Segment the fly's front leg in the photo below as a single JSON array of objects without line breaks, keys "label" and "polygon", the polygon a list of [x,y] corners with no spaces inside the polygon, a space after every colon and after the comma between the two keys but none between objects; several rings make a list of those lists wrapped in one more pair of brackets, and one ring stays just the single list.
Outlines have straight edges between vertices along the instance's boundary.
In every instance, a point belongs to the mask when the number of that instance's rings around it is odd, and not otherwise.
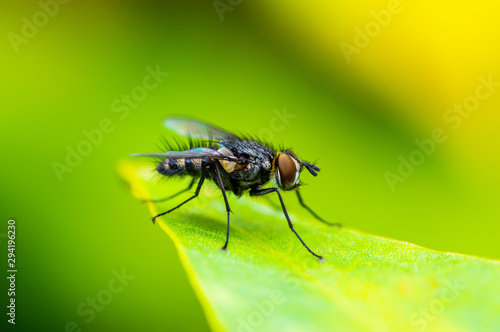
[{"label": "fly's front leg", "polygon": [[251,196],[262,196],[271,193],[276,192],[279,198],[283,212],[285,216],[288,223],[289,227],[292,231],[297,237],[303,245],[310,253],[316,257],[321,261],[325,261],[323,257],[318,255],[311,250],[305,243],[298,234],[295,230],[291,221],[288,214],[282,198],[280,192],[278,188],[256,189],[255,188],[249,191]]},{"label": "fly's front leg", "polygon": [[343,226],[339,223],[331,223],[326,221],[315,213],[310,207],[305,204],[299,191],[297,189],[296,191],[297,197],[301,206],[305,208],[308,211],[318,220],[328,225],[336,227],[340,227]]}]

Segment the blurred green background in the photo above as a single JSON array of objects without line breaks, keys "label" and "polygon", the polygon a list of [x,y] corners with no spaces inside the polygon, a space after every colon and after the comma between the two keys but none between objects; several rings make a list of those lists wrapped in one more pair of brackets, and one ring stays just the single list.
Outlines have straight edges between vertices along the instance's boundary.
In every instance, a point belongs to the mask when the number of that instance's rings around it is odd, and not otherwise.
[{"label": "blurred green background", "polygon": [[[270,135],[274,143],[292,147],[302,159],[318,162],[322,170],[317,179],[306,175],[303,195],[319,214],[359,230],[440,250],[499,259],[499,121],[500,91],[494,91],[455,129],[443,117],[448,109],[475,95],[480,76],[500,81],[498,5],[487,2],[437,4],[430,1],[402,1],[378,31],[372,22],[391,9],[386,1],[350,2],[239,1],[199,2],[72,1],[54,6],[52,1],[1,2],[1,62],[0,127],[2,159],[0,177],[1,213],[0,236],[2,252],[6,252],[7,219],[14,218],[17,223],[17,330],[64,330],[71,321],[84,331],[119,330],[127,331],[208,330],[205,318],[183,270],[171,240],[157,227],[152,226],[145,206],[134,199],[115,171],[117,162],[134,152],[154,152],[161,137],[173,135],[162,126],[161,119],[173,115],[195,117],[240,132]],[[448,137],[413,173],[391,190],[385,172],[398,173],[399,155],[407,159],[417,147],[414,141],[428,139],[435,128],[442,128]],[[67,149],[84,148],[87,133],[99,127],[104,118],[112,127],[82,160],[58,177],[53,163],[67,164]],[[98,295],[108,303],[92,317],[77,311],[81,304]],[[149,68],[170,73],[152,89],[142,89]],[[124,270],[134,279],[116,293],[109,293],[110,283]],[[290,212],[300,208],[291,194],[284,197]],[[347,59],[342,51],[342,42],[358,49]],[[357,36],[367,25],[373,29],[364,37]],[[122,97],[134,94],[128,107]],[[9,286],[2,277],[2,293]],[[279,118],[286,109],[289,118]],[[2,272],[6,270],[6,253]]]}]

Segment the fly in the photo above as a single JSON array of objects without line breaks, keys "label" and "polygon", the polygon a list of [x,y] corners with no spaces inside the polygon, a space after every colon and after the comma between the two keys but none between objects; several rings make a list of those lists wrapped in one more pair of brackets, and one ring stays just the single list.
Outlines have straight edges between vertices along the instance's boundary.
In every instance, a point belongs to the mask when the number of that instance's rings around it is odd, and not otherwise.
[{"label": "fly", "polygon": [[[230,228],[230,208],[226,193],[231,192],[239,197],[248,191],[250,196],[261,196],[274,193],[278,196],[283,212],[289,227],[307,250],[321,261],[324,258],[312,251],[301,238],[294,228],[279,190],[290,191],[295,191],[300,204],[306,209],[317,219],[329,225],[339,225],[329,223],[320,217],[305,204],[299,191],[300,183],[300,173],[305,167],[314,177],[321,169],[314,164],[299,159],[291,150],[278,151],[265,144],[254,139],[241,137],[197,120],[180,117],[169,117],[164,120],[165,126],[181,135],[190,137],[190,147],[182,151],[170,151],[159,153],[132,154],[131,156],[141,156],[154,157],[159,159],[156,169],[159,173],[165,176],[191,176],[192,180],[188,187],[175,195],[157,201],[170,199],[182,193],[190,190],[197,180],[197,186],[193,196],[169,210],[152,217],[153,224],[158,217],[170,213],[198,196],[205,180],[213,181],[221,191],[225,204],[227,215],[227,225],[226,240],[221,250],[225,251],[228,245]],[[275,186],[269,188],[261,188],[270,182]]]}]

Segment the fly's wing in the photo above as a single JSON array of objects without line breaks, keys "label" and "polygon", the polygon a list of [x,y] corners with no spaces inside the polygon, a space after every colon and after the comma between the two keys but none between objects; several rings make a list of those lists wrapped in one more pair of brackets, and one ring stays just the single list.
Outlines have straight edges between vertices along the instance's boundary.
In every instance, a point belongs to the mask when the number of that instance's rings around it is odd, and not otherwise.
[{"label": "fly's wing", "polygon": [[221,160],[225,160],[229,161],[240,162],[240,160],[233,155],[230,151],[224,148],[223,149],[215,150],[208,148],[196,148],[191,150],[181,151],[170,151],[162,153],[140,153],[130,155],[133,157],[152,157],[177,159],[184,158],[200,159],[207,158]]},{"label": "fly's wing", "polygon": [[169,117],[163,120],[165,126],[169,129],[175,132],[180,135],[185,136],[191,136],[203,139],[213,139],[217,140],[226,139],[240,140],[239,137],[231,133],[229,133],[221,129],[197,120],[192,119],[183,117]]}]

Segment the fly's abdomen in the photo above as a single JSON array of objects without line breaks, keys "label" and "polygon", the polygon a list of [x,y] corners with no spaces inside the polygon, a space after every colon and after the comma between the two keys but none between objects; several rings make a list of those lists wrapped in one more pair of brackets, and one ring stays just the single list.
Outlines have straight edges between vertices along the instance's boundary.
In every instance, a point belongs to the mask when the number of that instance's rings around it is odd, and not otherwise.
[{"label": "fly's abdomen", "polygon": [[197,176],[201,174],[202,168],[202,159],[186,158],[182,158],[174,159],[170,158],[164,160],[156,166],[157,171],[161,174],[167,176],[171,176],[176,175],[180,176],[185,175]]}]

